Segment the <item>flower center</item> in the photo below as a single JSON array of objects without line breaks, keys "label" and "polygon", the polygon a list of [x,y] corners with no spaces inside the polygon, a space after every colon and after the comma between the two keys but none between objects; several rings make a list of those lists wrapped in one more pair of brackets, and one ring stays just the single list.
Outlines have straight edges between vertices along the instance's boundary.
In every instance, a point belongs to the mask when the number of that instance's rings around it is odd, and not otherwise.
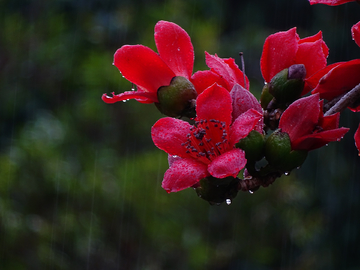
[{"label": "flower center", "polygon": [[196,121],[194,126],[190,128],[190,132],[187,136],[187,141],[181,145],[187,149],[186,153],[206,164],[208,164],[218,156],[228,151],[230,147],[228,139],[228,128],[225,123],[218,120],[211,119],[209,120],[204,120]]}]

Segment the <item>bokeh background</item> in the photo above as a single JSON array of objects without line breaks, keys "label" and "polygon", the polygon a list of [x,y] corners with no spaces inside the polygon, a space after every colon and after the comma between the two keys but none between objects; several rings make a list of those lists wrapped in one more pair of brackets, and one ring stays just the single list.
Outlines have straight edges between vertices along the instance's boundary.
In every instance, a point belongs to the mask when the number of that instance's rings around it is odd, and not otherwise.
[{"label": "bokeh background", "polygon": [[153,105],[146,105],[131,101],[109,105],[99,99],[103,93],[128,91],[131,86],[111,63],[115,50],[125,44],[144,44],[154,49],[153,28],[158,20],[167,20],[177,23],[189,33],[195,48],[195,70],[205,69],[204,51],[224,57],[233,57],[240,64],[238,52],[244,52],[247,74],[251,81],[251,90],[259,98],[262,81],[259,65],[263,42],[268,35],[296,26],[301,37],[312,35],[321,30],[330,51],[328,63],[360,58],[360,50],[351,39],[350,29],[360,18],[360,5],[352,3],[336,7],[320,5],[310,6],[307,0],[233,0],[225,1],[203,0],[68,0],[0,0],[0,260],[0,269],[12,270],[33,269],[142,269],[146,270],[169,269],[204,269],[217,270],[246,269],[360,269],[360,158],[354,146],[353,135],[360,119],[355,113],[343,112],[340,125],[352,128],[342,141],[311,152],[301,169],[279,179],[270,188],[262,188],[253,194],[239,193],[231,205],[212,206],[199,198],[192,189],[168,195],[161,187],[163,174],[167,168],[167,155],[152,144],[149,128],[162,116]]}]

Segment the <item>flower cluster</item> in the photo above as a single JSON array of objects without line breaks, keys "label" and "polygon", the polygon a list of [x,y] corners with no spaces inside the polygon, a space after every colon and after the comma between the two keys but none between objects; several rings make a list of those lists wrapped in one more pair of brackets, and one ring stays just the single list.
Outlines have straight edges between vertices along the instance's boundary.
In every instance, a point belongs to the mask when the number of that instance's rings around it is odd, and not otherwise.
[{"label": "flower cluster", "polygon": [[[310,37],[300,38],[295,28],[270,35],[265,41],[260,62],[260,67],[265,83],[259,102],[250,91],[250,82],[232,58],[224,58],[205,52],[205,60],[209,69],[193,73],[194,51],[189,35],[179,26],[171,22],[161,21],[155,25],[155,41],[158,53],[143,45],[126,45],[117,50],[114,56],[114,64],[126,79],[135,84],[138,89],[111,96],[103,95],[103,101],[110,103],[131,99],[144,103],[153,103],[167,117],[159,119],[152,127],[151,134],[154,144],[168,154],[169,169],[165,172],[162,187],[168,192],[176,192],[190,187],[194,188],[200,197],[212,203],[231,202],[239,190],[248,191],[255,191],[261,186],[266,187],[283,174],[287,174],[305,161],[308,152],[343,138],[349,129],[344,127],[339,127],[340,112],[347,107],[354,111],[360,111],[359,95],[340,109],[328,108],[333,101],[349,93],[360,84],[360,59],[327,65],[329,50],[322,37],[321,31]],[[352,28],[352,35],[356,43],[360,44],[359,23]],[[331,5],[338,5],[349,1],[314,1],[310,4],[321,3]],[[355,133],[356,147],[360,147],[360,130]]]}]

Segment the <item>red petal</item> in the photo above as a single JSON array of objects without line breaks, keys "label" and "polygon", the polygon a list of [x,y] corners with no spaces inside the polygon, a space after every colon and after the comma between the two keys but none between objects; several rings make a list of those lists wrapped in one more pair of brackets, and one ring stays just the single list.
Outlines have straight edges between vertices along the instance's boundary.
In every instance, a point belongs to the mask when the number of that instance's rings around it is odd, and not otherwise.
[{"label": "red petal", "polygon": [[319,124],[323,130],[329,130],[338,128],[339,125],[340,113],[336,113],[331,115],[322,117],[321,124],[319,121]]},{"label": "red petal", "polygon": [[[306,79],[305,80],[306,86],[307,84],[309,88],[314,89],[318,84],[321,78],[327,74],[330,70],[339,65],[345,62],[339,62],[327,66]],[[306,94],[308,91],[307,92],[303,92],[302,95]],[[313,93],[314,95],[314,92]]]},{"label": "red petal", "polygon": [[325,58],[327,58],[329,54],[329,49],[324,41],[323,42],[322,35],[322,31],[319,31],[318,33],[312,36],[306,37],[302,39],[299,40],[298,44],[301,44],[307,42],[314,42],[318,40],[322,40],[322,46],[323,52],[325,56]]},{"label": "red petal", "polygon": [[192,186],[202,179],[209,175],[207,171],[207,165],[204,164],[193,159],[189,159],[185,158],[186,159],[180,159],[173,162],[171,167],[166,171],[163,179],[162,186],[168,193],[172,192],[176,192],[187,188]]},{"label": "red petal", "polygon": [[177,76],[182,76],[190,79],[193,69],[194,59],[194,50],[189,36],[186,31],[176,24],[171,22],[163,21],[159,21],[155,27],[155,42],[160,56],[163,60]]},{"label": "red petal", "polygon": [[243,169],[245,166],[247,161],[245,157],[245,153],[243,150],[235,148],[219,156],[210,163],[208,167],[208,170],[211,175],[217,178],[224,178],[229,176],[236,177],[242,168]]},{"label": "red petal", "polygon": [[312,93],[320,93],[320,97],[326,99],[330,100],[336,97],[349,91],[353,88],[360,83],[360,59],[355,59],[338,65],[332,69],[324,76],[322,78],[317,86]]},{"label": "red petal", "polygon": [[145,91],[156,93],[159,87],[169,85],[171,80],[175,75],[175,74],[156,53],[146,46],[140,45],[125,45],[116,51],[114,58],[114,64],[120,71],[125,78],[131,82],[142,87]]},{"label": "red petal", "polygon": [[187,139],[186,135],[190,132],[189,131],[191,125],[188,123],[179,119],[169,117],[165,117],[157,121],[153,126],[151,130],[152,139],[155,145],[160,149],[171,155],[176,155],[184,158],[188,156],[186,152],[186,148],[180,144],[184,143]]},{"label": "red petal", "polygon": [[[233,82],[237,84],[238,84],[242,86],[248,90],[250,89],[249,81],[246,75],[244,77],[244,73],[241,71],[233,58],[227,58],[229,59],[224,59],[224,62],[229,66],[233,73],[235,81]],[[245,81],[244,83],[244,79],[245,77]]]},{"label": "red petal", "polygon": [[105,94],[102,95],[102,100],[107,103],[109,104],[130,99],[137,99],[137,101],[144,103],[149,103],[158,102],[157,95],[151,92],[132,91],[129,91],[116,95],[112,92],[112,97]]},{"label": "red petal", "polygon": [[[261,114],[263,114],[263,111],[261,105],[252,93],[244,88],[240,85],[236,83],[230,93],[230,95],[232,99],[232,105],[233,109],[232,116],[233,122],[239,116],[250,109],[254,109],[257,111]],[[257,124],[255,129],[261,133],[262,133],[263,129],[263,121],[261,121]]]},{"label": "red petal", "polygon": [[353,39],[358,46],[360,46],[360,20],[359,22],[352,26],[351,30],[352,36]]},{"label": "red petal", "polygon": [[354,135],[355,144],[357,149],[358,149],[359,155],[360,157],[360,123],[359,126]]},{"label": "red petal", "polygon": [[232,109],[230,93],[224,88],[216,84],[214,84],[208,88],[198,96],[196,100],[196,104],[197,120],[208,119],[208,120],[213,119],[225,122],[228,126],[231,124],[232,116],[231,117]]},{"label": "red petal", "polygon": [[226,88],[228,84],[227,83],[221,76],[214,72],[210,70],[206,70],[204,71],[198,71],[192,75],[191,80],[198,94],[202,93],[204,90],[215,83],[225,88]]},{"label": "red petal", "polygon": [[280,119],[279,126],[283,132],[285,132],[289,134],[291,142],[295,141],[299,138],[312,133],[314,129],[318,122],[320,108],[319,101],[319,95],[318,94],[299,99],[294,102],[285,110]]},{"label": "red petal", "polygon": [[[240,115],[233,123],[230,128],[229,142],[232,147],[235,143],[236,143],[241,139],[246,137],[249,133],[262,118],[263,114],[253,109],[251,109],[246,112]],[[262,129],[260,132],[262,133]]]},{"label": "red petal", "polygon": [[306,69],[306,77],[309,77],[318,71],[326,67],[327,61],[326,62],[326,57],[323,51],[322,44],[323,46],[323,42],[322,40],[318,40],[314,42],[307,42],[300,44],[299,45],[298,50],[296,54],[295,61],[296,64],[304,64]]},{"label": "red petal", "polygon": [[262,75],[266,82],[269,82],[273,76],[284,69],[290,67],[294,62],[297,50],[298,50],[298,37],[296,33],[296,29],[295,27],[285,32],[280,32],[270,35],[265,41],[262,54],[260,63]]},{"label": "red petal", "polygon": [[353,2],[357,0],[309,0],[310,4],[310,5],[317,4],[324,4],[332,6],[335,6],[343,4],[350,2]]},{"label": "red petal", "polygon": [[329,130],[317,133],[310,134],[306,136],[299,138],[293,142],[292,143],[292,149],[295,150],[311,150],[319,148],[333,141],[338,141],[343,138],[344,135],[348,132],[349,128],[345,128],[343,127],[337,129]]},{"label": "red petal", "polygon": [[[226,88],[230,91],[235,83],[242,84],[240,85],[244,86],[244,83],[243,74],[239,69],[232,58],[226,59],[221,58],[216,55],[210,55],[209,53],[205,52],[206,63],[211,69],[222,77],[223,77],[227,84]],[[246,79],[247,87],[249,87],[249,83],[247,77]]]}]

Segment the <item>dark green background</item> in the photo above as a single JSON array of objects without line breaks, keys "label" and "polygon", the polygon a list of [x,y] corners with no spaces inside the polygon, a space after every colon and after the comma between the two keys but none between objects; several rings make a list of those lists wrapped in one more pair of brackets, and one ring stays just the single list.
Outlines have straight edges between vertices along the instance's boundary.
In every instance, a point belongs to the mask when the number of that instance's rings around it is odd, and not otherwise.
[{"label": "dark green background", "polygon": [[0,5],[0,262],[0,269],[12,270],[25,269],[207,269],[214,270],[247,269],[359,269],[360,213],[360,158],[354,146],[353,135],[360,119],[358,115],[348,112],[342,113],[341,124],[352,128],[342,141],[312,152],[301,169],[279,179],[269,188],[262,188],[254,194],[240,193],[231,205],[212,206],[197,197],[192,189],[168,195],[161,187],[163,174],[167,168],[167,155],[151,143],[150,128],[161,115],[153,105],[145,105],[132,101],[110,105],[103,103],[100,98],[102,94],[129,90],[131,86],[112,64],[113,52],[124,44],[143,44],[155,49],[152,30],[158,20],[170,20],[182,26],[190,35],[195,48],[195,70],[205,69],[204,51],[224,57],[234,57],[239,64],[238,52],[244,52],[247,74],[251,81],[251,90],[258,97],[263,82],[259,66],[263,42],[268,35],[297,26],[301,37],[312,35],[321,30],[330,49],[329,63],[359,58],[360,48],[351,40],[350,27],[360,20],[360,6],[355,3],[334,7],[320,5],[310,6],[307,0],[190,1],[176,0],[159,1],[139,0],[59,0],[47,1],[1,0]]}]

